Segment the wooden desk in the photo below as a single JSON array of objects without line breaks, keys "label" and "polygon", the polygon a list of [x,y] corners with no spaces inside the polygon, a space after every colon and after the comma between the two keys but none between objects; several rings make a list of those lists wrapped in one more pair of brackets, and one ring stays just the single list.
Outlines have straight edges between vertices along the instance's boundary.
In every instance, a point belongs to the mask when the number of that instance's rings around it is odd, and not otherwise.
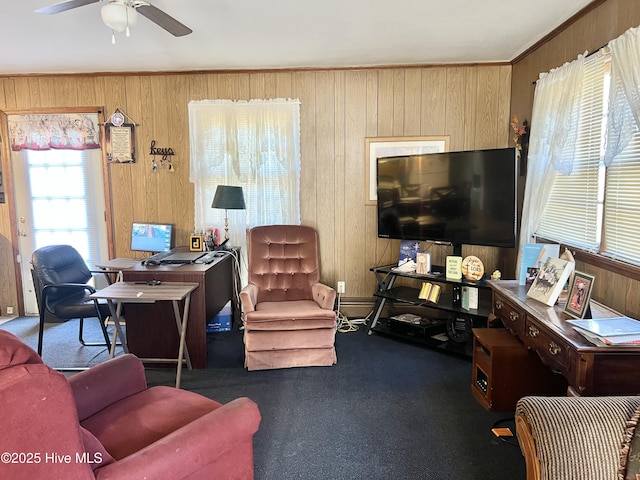
[{"label": "wooden desk", "polygon": [[[216,316],[227,303],[231,301],[234,322],[239,320],[239,307],[235,291],[237,273],[234,257],[230,254],[218,258],[209,264],[196,264],[144,266],[138,261],[122,270],[124,282],[146,282],[150,280],[159,280],[163,282],[175,282],[198,283],[198,288],[191,294],[191,303],[186,336],[186,341],[193,368],[207,368],[207,347],[206,324]],[[179,337],[174,327],[175,320],[172,310],[162,303],[144,304],[127,304],[125,308],[125,317],[127,321],[127,338],[130,351],[142,358],[160,357],[175,358],[179,347]],[[126,264],[119,259],[114,259],[99,266],[112,269],[116,263]]]},{"label": "wooden desk", "polygon": [[[538,354],[544,364],[563,375],[567,380],[570,393],[586,396],[605,395],[640,395],[640,378],[637,373],[640,369],[640,347],[598,347],[587,341],[566,322],[570,317],[563,312],[563,308],[559,306],[550,307],[526,296],[528,286],[519,285],[517,281],[496,280],[486,282],[492,289],[492,302],[493,312],[510,332],[521,340],[524,345]],[[619,313],[595,301],[591,301],[592,318],[619,317]]]},{"label": "wooden desk", "polygon": [[[174,318],[179,336],[179,345],[177,357],[173,358],[153,358],[149,359],[141,358],[141,360],[149,362],[158,361],[165,362],[169,361],[177,363],[176,382],[176,388],[180,388],[181,373],[183,361],[186,361],[187,367],[192,368],[188,350],[185,343],[191,295],[199,285],[195,283],[170,282],[153,285],[118,281],[90,295],[93,299],[104,299],[108,301],[111,314],[114,319],[114,324],[125,353],[129,352],[127,339],[120,326],[122,319],[122,304],[153,304],[157,302],[170,301],[173,307]],[[184,301],[183,309],[181,314],[179,305],[180,301]],[[109,356],[113,356],[113,347]],[[129,325],[134,321],[129,318]]]}]

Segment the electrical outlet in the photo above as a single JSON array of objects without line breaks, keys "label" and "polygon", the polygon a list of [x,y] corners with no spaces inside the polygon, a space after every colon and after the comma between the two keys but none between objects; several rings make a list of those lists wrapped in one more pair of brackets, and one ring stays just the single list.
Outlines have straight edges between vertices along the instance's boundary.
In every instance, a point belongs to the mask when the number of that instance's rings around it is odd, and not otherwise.
[{"label": "electrical outlet", "polygon": [[14,308],[12,306],[8,306],[6,310],[7,315],[12,315],[14,311]]},{"label": "electrical outlet", "polygon": [[346,293],[345,292],[345,282],[343,281],[338,281],[337,284],[337,293],[342,294]]}]

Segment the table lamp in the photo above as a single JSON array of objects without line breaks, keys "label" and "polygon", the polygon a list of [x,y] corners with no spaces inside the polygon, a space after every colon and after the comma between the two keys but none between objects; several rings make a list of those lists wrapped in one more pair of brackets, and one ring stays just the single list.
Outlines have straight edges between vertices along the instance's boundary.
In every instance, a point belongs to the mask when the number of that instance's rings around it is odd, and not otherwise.
[{"label": "table lamp", "polygon": [[225,209],[225,240],[229,240],[228,213],[228,209],[244,209],[246,208],[244,199],[243,190],[241,186],[218,185],[214,197],[211,208]]}]

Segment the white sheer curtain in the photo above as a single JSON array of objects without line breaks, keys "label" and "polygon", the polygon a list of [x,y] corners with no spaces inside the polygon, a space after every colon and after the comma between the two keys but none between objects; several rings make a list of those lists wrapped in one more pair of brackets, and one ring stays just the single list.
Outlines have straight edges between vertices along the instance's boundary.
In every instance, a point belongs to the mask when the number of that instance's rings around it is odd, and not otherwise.
[{"label": "white sheer curtain", "polygon": [[632,136],[639,130],[640,124],[640,27],[629,30],[609,43],[611,58],[611,87],[609,99],[609,108],[607,120],[606,148],[604,161],[605,165],[609,165],[615,156],[619,154],[628,144]]},{"label": "white sheer curtain", "polygon": [[[195,184],[195,231],[204,231],[210,227],[215,227],[224,232],[225,211],[210,208],[217,185],[243,186],[246,210],[229,210],[229,245],[241,247],[241,251],[246,259],[246,229],[256,225],[279,224],[300,224],[299,194],[300,160],[300,101],[290,99],[242,101],[220,100],[190,101],[189,106],[190,150],[190,181]],[[246,261],[242,261],[241,279],[246,284]]]},{"label": "white sheer curtain", "polygon": [[584,71],[584,55],[580,55],[577,59],[547,73],[541,74],[536,85],[532,115],[526,184],[521,223],[518,260],[515,272],[520,272],[520,266],[524,244],[533,241],[533,236],[538,228],[545,205],[553,184],[553,179],[557,173],[570,174],[573,167],[580,109],[581,87]]}]

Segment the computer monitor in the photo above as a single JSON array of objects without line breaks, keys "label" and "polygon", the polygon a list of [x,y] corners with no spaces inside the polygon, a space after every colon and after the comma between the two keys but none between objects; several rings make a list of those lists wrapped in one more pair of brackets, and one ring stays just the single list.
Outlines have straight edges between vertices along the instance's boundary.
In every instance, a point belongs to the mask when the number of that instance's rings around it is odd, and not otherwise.
[{"label": "computer monitor", "polygon": [[131,250],[157,253],[169,251],[173,248],[173,224],[167,224],[147,223],[141,222],[135,222],[132,224],[131,237]]}]

